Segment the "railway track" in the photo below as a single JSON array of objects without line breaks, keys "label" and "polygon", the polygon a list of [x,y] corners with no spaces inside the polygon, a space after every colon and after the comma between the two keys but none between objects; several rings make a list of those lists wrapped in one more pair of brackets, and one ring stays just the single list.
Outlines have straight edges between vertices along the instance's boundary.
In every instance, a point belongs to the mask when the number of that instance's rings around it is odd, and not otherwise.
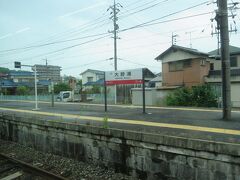
[{"label": "railway track", "polygon": [[0,180],[10,180],[14,179],[27,180],[40,180],[44,179],[49,180],[66,180],[66,179],[60,176],[54,174],[47,171],[31,165],[20,160],[18,160],[12,157],[10,157],[4,154],[0,153]]}]

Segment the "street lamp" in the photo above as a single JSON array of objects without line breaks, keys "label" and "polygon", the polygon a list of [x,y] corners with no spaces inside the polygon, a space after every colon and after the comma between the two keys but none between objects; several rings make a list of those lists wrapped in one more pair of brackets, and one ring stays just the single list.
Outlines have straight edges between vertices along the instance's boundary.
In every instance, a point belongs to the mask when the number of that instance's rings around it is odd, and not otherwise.
[{"label": "street lamp", "polygon": [[35,86],[34,84],[35,92],[35,109],[32,110],[39,110],[38,106],[38,102],[37,87],[37,75],[36,70],[37,72],[36,67],[36,65],[33,66],[29,65],[22,65],[21,62],[14,62],[15,68],[21,68],[22,66],[25,67],[30,67],[34,69],[34,76]]}]

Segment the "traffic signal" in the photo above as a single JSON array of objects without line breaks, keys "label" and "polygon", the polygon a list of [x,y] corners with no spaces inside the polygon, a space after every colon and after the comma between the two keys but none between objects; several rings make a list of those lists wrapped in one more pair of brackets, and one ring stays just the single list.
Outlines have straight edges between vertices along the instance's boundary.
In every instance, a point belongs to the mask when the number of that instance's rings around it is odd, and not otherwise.
[{"label": "traffic signal", "polygon": [[16,62],[15,60],[14,64],[15,68],[21,68],[21,62]]}]

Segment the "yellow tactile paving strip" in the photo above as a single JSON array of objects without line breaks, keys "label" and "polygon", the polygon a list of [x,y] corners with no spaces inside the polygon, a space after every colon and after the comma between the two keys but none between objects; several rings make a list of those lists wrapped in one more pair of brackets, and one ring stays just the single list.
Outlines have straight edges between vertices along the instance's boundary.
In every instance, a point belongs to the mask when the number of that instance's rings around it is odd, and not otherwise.
[{"label": "yellow tactile paving strip", "polygon": [[[154,122],[125,119],[108,118],[108,122],[113,123],[119,123],[133,125],[139,125],[156,127],[167,128],[178,129],[196,131],[225,134],[230,135],[240,135],[240,130],[236,130],[219,128],[204,127],[200,126],[184,125],[180,124],[162,123]],[[59,117],[72,118],[82,120],[99,121],[103,121],[103,117],[84,116],[78,115],[67,114],[59,113],[55,113],[39,111],[35,111],[19,109],[5,108],[0,108],[0,110],[5,111],[9,111],[22,113],[26,113],[40,115],[52,116]]]},{"label": "yellow tactile paving strip", "polygon": [[[157,109],[174,110],[188,111],[205,112],[222,112],[222,110],[220,109],[213,109],[209,108],[207,109],[203,108],[199,108],[179,107],[162,107],[150,106],[146,106],[146,108],[151,109]],[[94,106],[98,106],[102,107],[105,105],[101,104],[84,103],[80,103],[62,102],[55,102],[55,104],[66,105],[79,105]],[[133,108],[131,109],[138,108],[142,108],[142,106],[134,105],[114,105],[110,104],[112,105],[108,105],[108,107],[114,107],[129,108]],[[26,103],[35,103],[34,101],[22,100],[1,100],[4,101]],[[52,102],[42,101],[37,101],[40,103],[47,104],[51,103]],[[240,110],[232,110],[232,112],[236,113],[240,113]]]}]

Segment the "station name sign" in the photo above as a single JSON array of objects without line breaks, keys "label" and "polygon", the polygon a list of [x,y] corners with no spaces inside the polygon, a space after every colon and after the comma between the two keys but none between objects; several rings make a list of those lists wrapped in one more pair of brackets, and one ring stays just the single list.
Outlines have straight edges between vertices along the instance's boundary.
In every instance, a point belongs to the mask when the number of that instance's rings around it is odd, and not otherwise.
[{"label": "station name sign", "polygon": [[106,85],[112,85],[129,84],[142,84],[142,69],[131,69],[129,70],[125,70],[113,71],[109,71],[105,72],[105,77]]}]

